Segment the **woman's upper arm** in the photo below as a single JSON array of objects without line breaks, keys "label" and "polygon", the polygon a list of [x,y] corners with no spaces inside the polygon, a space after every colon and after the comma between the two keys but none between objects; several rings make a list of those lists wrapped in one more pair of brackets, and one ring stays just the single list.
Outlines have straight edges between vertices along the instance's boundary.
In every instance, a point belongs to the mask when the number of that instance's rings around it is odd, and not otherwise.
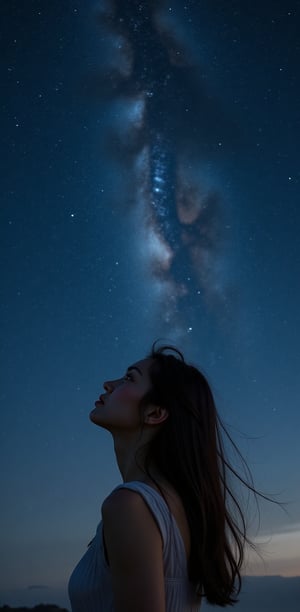
[{"label": "woman's upper arm", "polygon": [[119,489],[111,494],[105,501],[102,508],[104,536],[112,578],[115,612],[165,612],[165,596],[163,562],[162,545],[162,537],[153,515],[140,495],[127,489]]}]

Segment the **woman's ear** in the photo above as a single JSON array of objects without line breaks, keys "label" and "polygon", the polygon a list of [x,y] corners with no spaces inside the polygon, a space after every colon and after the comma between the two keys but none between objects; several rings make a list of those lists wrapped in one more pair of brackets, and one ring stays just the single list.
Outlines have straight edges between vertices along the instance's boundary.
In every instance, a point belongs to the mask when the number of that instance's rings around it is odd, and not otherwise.
[{"label": "woman's ear", "polygon": [[159,405],[151,404],[145,408],[144,415],[144,423],[146,424],[153,425],[157,425],[161,424],[168,418],[169,414],[166,408],[163,407]]}]

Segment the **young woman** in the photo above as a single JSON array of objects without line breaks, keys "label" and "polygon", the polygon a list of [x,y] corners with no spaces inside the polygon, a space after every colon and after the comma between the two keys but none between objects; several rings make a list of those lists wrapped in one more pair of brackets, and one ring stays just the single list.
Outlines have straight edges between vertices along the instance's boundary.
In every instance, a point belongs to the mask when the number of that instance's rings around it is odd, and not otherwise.
[{"label": "young woman", "polygon": [[196,368],[186,363],[181,353],[171,347],[154,348],[148,357],[128,367],[127,372],[122,378],[106,382],[104,386],[105,391],[96,402],[90,416],[91,422],[110,431],[113,437],[116,458],[124,482],[105,499],[102,508],[102,520],[86,553],[74,570],[69,582],[69,594],[73,612],[185,612],[199,610],[202,596],[211,604],[222,606],[234,604],[241,585],[240,569],[242,564],[244,544],[247,540],[243,513],[228,484],[227,475],[232,473],[247,487],[255,493],[252,485],[237,475],[224,456],[221,430],[229,437],[217,414],[211,390],[203,374]]}]

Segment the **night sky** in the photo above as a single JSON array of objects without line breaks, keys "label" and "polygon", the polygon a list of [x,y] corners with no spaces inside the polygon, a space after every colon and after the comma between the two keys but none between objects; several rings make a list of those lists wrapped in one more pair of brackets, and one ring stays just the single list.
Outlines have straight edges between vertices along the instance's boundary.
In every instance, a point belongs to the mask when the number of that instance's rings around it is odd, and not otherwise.
[{"label": "night sky", "polygon": [[[41,601],[67,605],[66,587],[69,576],[95,532],[103,499],[120,482],[110,435],[91,424],[88,417],[105,380],[120,376],[133,361],[144,357],[157,337],[176,345],[208,375],[220,414],[248,462],[258,489],[286,503],[286,512],[274,504],[262,503],[260,521],[249,518],[252,533],[262,545],[264,561],[252,556],[244,572],[251,576],[265,576],[274,611],[282,593],[293,611],[300,578],[300,409],[300,286],[299,207],[300,185],[299,147],[300,135],[300,2],[216,0],[83,2],[28,0],[2,0],[1,5],[1,230],[0,243],[2,268],[1,299],[1,557],[0,604],[33,604]],[[270,588],[271,576],[283,576]]]}]

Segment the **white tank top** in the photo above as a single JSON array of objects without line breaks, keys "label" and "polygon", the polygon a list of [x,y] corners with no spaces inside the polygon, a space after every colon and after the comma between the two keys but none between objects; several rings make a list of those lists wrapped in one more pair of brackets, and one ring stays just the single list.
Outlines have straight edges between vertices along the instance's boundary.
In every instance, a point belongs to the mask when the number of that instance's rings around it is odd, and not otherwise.
[{"label": "white tank top", "polygon": [[[161,533],[163,544],[163,557],[166,605],[166,612],[199,612],[200,604],[195,595],[195,590],[188,579],[186,553],[182,537],[175,520],[162,496],[151,486],[139,481],[133,481],[121,485],[114,489],[125,488],[130,489],[139,493],[150,509],[157,523]],[[70,578],[68,588],[72,612],[114,612],[112,586],[110,569],[105,559],[102,520],[97,528],[95,536],[87,551],[75,568]]]}]

